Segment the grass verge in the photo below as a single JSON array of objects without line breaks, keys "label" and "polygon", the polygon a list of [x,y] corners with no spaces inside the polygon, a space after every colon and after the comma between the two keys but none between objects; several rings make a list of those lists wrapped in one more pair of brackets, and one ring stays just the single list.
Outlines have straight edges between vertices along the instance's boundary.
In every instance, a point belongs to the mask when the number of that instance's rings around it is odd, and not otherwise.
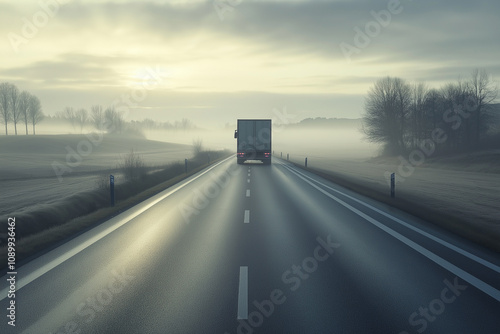
[{"label": "grass verge", "polygon": [[365,196],[386,204],[415,216],[447,230],[455,234],[479,244],[496,252],[500,252],[500,228],[493,228],[488,225],[481,225],[475,224],[458,216],[440,212],[418,203],[418,197],[410,199],[400,198],[391,198],[388,189],[387,193],[383,193],[370,187],[346,178],[346,177],[333,171],[313,168],[306,168],[302,165],[291,161],[287,161],[297,167],[311,172],[343,187]]}]

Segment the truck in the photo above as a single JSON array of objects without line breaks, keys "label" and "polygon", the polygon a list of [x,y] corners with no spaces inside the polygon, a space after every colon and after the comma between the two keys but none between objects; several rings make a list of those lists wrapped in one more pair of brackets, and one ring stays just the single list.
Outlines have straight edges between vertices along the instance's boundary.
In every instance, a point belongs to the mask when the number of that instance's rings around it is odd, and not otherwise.
[{"label": "truck", "polygon": [[237,163],[242,164],[247,160],[259,160],[263,162],[263,164],[268,165],[271,163],[271,119],[237,119],[237,128],[233,137],[237,139]]}]

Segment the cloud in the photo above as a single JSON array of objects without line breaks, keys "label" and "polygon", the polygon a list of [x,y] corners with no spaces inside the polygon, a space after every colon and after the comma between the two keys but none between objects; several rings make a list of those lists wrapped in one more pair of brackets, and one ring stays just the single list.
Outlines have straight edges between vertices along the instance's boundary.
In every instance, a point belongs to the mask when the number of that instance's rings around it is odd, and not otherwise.
[{"label": "cloud", "polygon": [[80,86],[93,86],[97,88],[99,86],[116,84],[116,79],[120,75],[105,65],[112,63],[112,59],[102,57],[68,54],[70,55],[63,55],[60,59],[49,61],[45,60],[36,62],[22,67],[14,67],[0,70],[0,76],[14,80],[25,80],[29,77],[29,81],[38,82],[41,84],[47,84],[51,86],[61,86],[66,87],[76,84]]},{"label": "cloud", "polygon": [[[360,98],[377,79],[384,76],[398,76],[411,81],[427,81],[433,86],[467,76],[473,68],[484,67],[498,79],[500,72],[498,57],[500,50],[500,21],[497,17],[500,12],[500,2],[493,0],[467,1],[401,0],[402,12],[391,16],[390,23],[371,38],[369,44],[352,57],[352,63],[347,62],[339,46],[341,42],[354,44],[355,28],[365,29],[367,23],[375,20],[372,12],[386,11],[389,0],[281,1],[258,1],[244,0],[220,19],[211,1],[82,1],[74,0],[61,7],[55,17],[17,54],[10,49],[5,38],[6,48],[1,49],[0,77],[4,80],[12,80],[31,89],[49,92],[52,100],[58,90],[63,94],[69,91],[81,89],[93,90],[102,102],[127,89],[127,82],[137,69],[158,64],[173,73],[171,87],[181,97],[191,99],[193,94],[211,94],[227,101],[228,95],[251,91],[254,98],[266,98],[257,91],[270,93],[274,96],[284,96],[311,112],[327,114],[343,108],[360,111]],[[0,1],[0,31],[5,35],[10,31],[20,33],[23,17],[30,18],[39,7],[36,1],[26,4]],[[201,99],[193,105],[214,106],[227,104]],[[239,99],[236,106],[242,108],[241,102],[248,104],[250,99]],[[161,105],[161,96],[153,103],[155,108]],[[340,103],[334,102],[343,96],[347,98]],[[290,96],[302,96],[303,102]],[[166,100],[165,90],[159,90]]]},{"label": "cloud", "polygon": [[[298,1],[293,2],[275,1],[243,1],[226,14],[224,21],[220,21],[212,2],[163,3],[138,1],[90,3],[75,1],[61,7],[49,35],[78,40],[77,47],[98,46],[93,52],[100,53],[99,47],[107,47],[108,52],[124,53],[128,50],[141,47],[148,48],[159,43],[175,46],[192,45],[191,49],[185,50],[196,54],[206,52],[189,43],[193,39],[203,48],[222,49],[226,43],[246,45],[247,56],[260,56],[264,54],[277,57],[311,57],[326,60],[340,60],[344,58],[339,46],[340,42],[353,43],[355,26],[363,29],[366,23],[374,20],[371,11],[378,12],[387,8],[388,1]],[[498,51],[500,24],[496,17],[500,9],[500,1],[439,1],[423,0],[419,1],[401,0],[402,13],[392,16],[391,21],[356,59],[385,57],[391,61],[426,60],[443,61],[451,55],[463,59],[480,56],[490,59],[491,51]],[[478,49],[486,51],[481,56],[475,53]],[[192,54],[188,52],[184,55],[189,58]]]}]

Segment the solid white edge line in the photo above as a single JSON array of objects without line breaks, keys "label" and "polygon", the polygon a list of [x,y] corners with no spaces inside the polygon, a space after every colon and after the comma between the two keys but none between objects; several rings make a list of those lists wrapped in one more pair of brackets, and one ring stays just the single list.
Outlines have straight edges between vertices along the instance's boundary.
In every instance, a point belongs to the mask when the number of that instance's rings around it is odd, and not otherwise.
[{"label": "solid white edge line", "polygon": [[[67,252],[59,256],[48,263],[41,266],[21,277],[20,276],[19,272],[23,270],[21,266],[18,270],[18,275],[16,283],[16,292],[36,279],[59,265],[77,254],[125,224],[161,201],[210,171],[219,165],[234,157],[231,156],[223,160],[196,176],[192,176],[192,179],[186,181],[182,184],[164,194],[140,210],[132,213],[128,212],[133,210],[135,206],[111,219],[115,219],[123,215],[125,216],[117,222],[97,235],[87,240],[81,244]],[[7,296],[9,288],[5,288],[0,291],[0,301],[3,301]],[[2,279],[4,282],[8,275],[6,275]]]},{"label": "solid white edge line", "polygon": [[338,198],[327,192],[300,175],[290,168],[287,168],[293,173],[316,189],[337,202],[363,218],[413,249],[445,269],[456,275],[498,301],[500,301],[500,291],[451,263],[435,254],[390,228]]},{"label": "solid white edge line", "polygon": [[244,215],[244,223],[250,223],[250,210],[245,210]]},{"label": "solid white edge line", "polygon": [[240,266],[239,278],[238,301],[237,319],[248,319],[248,266]]},{"label": "solid white edge line", "polygon": [[[444,246],[452,250],[497,272],[500,273],[500,267],[471,253],[464,250],[450,243],[439,238],[408,223],[383,211],[368,204],[358,199],[326,185],[308,176],[301,172],[294,169],[295,172],[300,174],[314,182],[318,183],[326,188],[344,196],[355,201],[360,204],[396,222],[434,241],[439,243]],[[283,164],[286,167],[290,168],[290,167]]]}]

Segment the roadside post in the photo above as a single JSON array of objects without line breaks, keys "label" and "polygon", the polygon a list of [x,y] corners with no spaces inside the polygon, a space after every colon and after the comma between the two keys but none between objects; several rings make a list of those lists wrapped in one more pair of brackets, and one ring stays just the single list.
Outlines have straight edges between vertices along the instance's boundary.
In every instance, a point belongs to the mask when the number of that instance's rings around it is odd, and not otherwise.
[{"label": "roadside post", "polygon": [[391,198],[395,198],[395,173],[392,173],[391,176]]},{"label": "roadside post", "polygon": [[289,154],[287,152],[287,161],[289,161]]},{"label": "roadside post", "polygon": [[305,161],[305,167],[307,168],[308,159],[306,156]]},{"label": "roadside post", "polygon": [[114,184],[114,176],[112,175],[110,175],[110,196],[111,206],[113,206],[115,205],[115,201]]},{"label": "roadside post", "polygon": [[188,161],[189,160],[185,159],[185,173],[187,174]]}]

